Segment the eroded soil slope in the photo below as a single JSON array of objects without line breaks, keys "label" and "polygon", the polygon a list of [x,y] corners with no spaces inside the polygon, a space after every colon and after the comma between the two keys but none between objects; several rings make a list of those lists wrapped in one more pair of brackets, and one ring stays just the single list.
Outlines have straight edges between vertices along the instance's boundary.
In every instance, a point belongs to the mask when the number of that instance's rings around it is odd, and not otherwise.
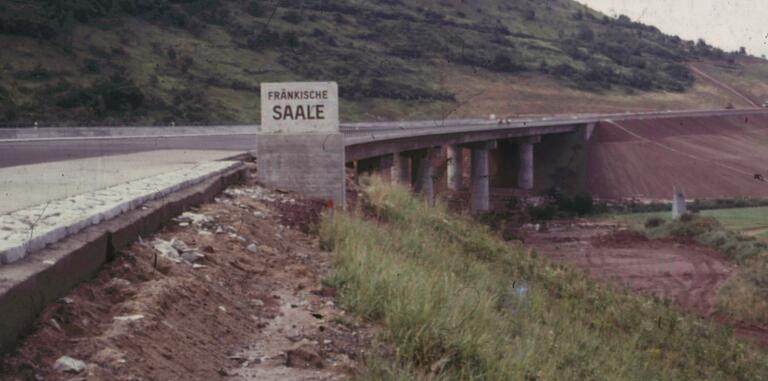
[{"label": "eroded soil slope", "polygon": [[[0,380],[69,379],[98,380],[329,380],[346,379],[353,368],[365,341],[365,332],[334,305],[335,290],[320,287],[320,278],[329,267],[329,253],[319,250],[317,238],[304,232],[311,228],[322,206],[287,195],[272,193],[256,186],[230,188],[216,201],[184,216],[155,237],[148,237],[132,246],[106,267],[96,279],[80,286],[56,304],[49,306],[38,320],[34,331],[14,353],[0,363]],[[54,365],[64,355],[82,362],[84,369],[57,370]]]},{"label": "eroded soil slope", "polygon": [[744,117],[730,116],[725,117],[654,119],[625,122],[603,122],[598,125],[588,147],[588,169],[587,188],[593,195],[603,198],[654,198],[671,199],[673,187],[682,189],[688,197],[703,198],[734,197],[768,197],[768,183],[755,180],[754,174],[766,176],[768,157],[768,115],[753,115]]}]

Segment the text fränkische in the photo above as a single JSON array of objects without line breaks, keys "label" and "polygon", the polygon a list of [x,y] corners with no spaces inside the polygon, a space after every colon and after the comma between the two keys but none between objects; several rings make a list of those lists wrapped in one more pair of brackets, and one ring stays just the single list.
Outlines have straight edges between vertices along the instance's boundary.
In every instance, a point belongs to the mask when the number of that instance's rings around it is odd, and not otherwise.
[{"label": "text fr\u00e4nkische", "polygon": [[319,101],[328,100],[328,90],[301,90],[289,91],[283,90],[281,91],[272,91],[268,92],[268,99],[279,101],[309,101],[308,103],[296,105],[275,105],[272,110],[272,118],[275,120],[321,120],[325,119],[325,105],[312,103],[311,101]]}]

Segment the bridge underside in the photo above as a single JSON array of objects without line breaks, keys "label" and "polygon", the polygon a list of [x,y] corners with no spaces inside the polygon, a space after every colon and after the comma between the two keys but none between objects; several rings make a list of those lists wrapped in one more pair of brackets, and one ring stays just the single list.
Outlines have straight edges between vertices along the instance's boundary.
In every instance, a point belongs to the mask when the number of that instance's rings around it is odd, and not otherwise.
[{"label": "bridge underside", "polygon": [[[609,118],[540,120],[534,126],[519,122],[455,121],[443,126],[432,122],[406,126],[398,124],[347,126],[343,129],[343,156],[334,156],[334,163],[304,161],[306,167],[288,171],[278,168],[272,173],[290,176],[273,176],[283,183],[290,179],[296,183],[284,189],[301,191],[317,197],[328,197],[344,193],[342,181],[333,180],[324,191],[312,193],[300,187],[301,178],[326,180],[338,177],[335,168],[350,165],[360,173],[375,173],[387,179],[405,184],[422,194],[429,203],[434,202],[435,193],[451,191],[469,194],[469,204],[474,212],[490,211],[492,195],[523,195],[542,192],[555,188],[569,193],[588,192],[600,199],[669,199],[673,188],[683,189],[689,197],[701,198],[736,197],[768,197],[768,189],[763,182],[755,182],[753,175],[765,172],[759,165],[767,161],[768,110],[747,110],[739,113],[718,111],[636,116],[613,115]],[[311,150],[327,149],[326,141],[321,146],[301,145],[302,155],[317,156]],[[284,160],[272,160],[268,165],[286,165]],[[323,175],[331,166],[335,177]],[[269,143],[258,143],[269,151]],[[715,176],[718,181],[704,181]]]},{"label": "bridge underside", "polygon": [[476,212],[486,212],[492,209],[492,200],[494,194],[517,195],[526,195],[554,187],[564,188],[575,191],[583,189],[585,182],[578,164],[583,163],[581,158],[585,139],[583,129],[570,127],[565,132],[488,140],[468,143],[439,145],[387,154],[354,161],[358,175],[374,175],[409,186],[416,192],[422,194],[428,203],[434,202],[436,192],[452,191],[469,194],[469,207]]}]

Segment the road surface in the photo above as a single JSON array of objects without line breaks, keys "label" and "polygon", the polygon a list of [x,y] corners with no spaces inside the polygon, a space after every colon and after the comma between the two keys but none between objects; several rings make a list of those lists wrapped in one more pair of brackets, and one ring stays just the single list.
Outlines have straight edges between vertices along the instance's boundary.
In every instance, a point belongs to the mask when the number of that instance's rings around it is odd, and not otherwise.
[{"label": "road surface", "polygon": [[225,159],[234,156],[232,151],[188,150],[163,150],[138,153],[34,164],[0,168],[0,215],[51,201],[106,188],[131,181],[193,167],[199,163]]},{"label": "road surface", "polygon": [[212,150],[238,152],[246,152],[255,148],[256,135],[238,135],[234,136],[208,136],[133,138],[57,140],[19,141],[8,141],[0,142],[0,168],[31,164],[133,153],[160,150]]}]

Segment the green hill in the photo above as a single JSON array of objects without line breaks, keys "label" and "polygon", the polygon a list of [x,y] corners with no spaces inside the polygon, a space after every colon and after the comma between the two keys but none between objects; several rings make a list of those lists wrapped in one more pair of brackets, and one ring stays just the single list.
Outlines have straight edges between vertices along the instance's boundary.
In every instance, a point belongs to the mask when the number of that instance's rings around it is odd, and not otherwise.
[{"label": "green hill", "polygon": [[[253,123],[259,120],[259,83],[267,81],[302,80],[338,80],[342,98],[342,117],[347,120],[404,119],[483,115],[487,111],[502,113],[590,111],[672,107],[722,106],[730,99],[718,89],[700,86],[686,64],[692,60],[729,60],[737,66],[740,58],[703,44],[685,41],[624,17],[610,18],[571,0],[532,1],[528,0],[296,0],[292,1],[192,0],[40,0],[22,1],[0,0],[0,124],[86,124]],[[531,94],[515,104],[497,103],[513,94]],[[548,107],[551,96],[569,96]]]}]

